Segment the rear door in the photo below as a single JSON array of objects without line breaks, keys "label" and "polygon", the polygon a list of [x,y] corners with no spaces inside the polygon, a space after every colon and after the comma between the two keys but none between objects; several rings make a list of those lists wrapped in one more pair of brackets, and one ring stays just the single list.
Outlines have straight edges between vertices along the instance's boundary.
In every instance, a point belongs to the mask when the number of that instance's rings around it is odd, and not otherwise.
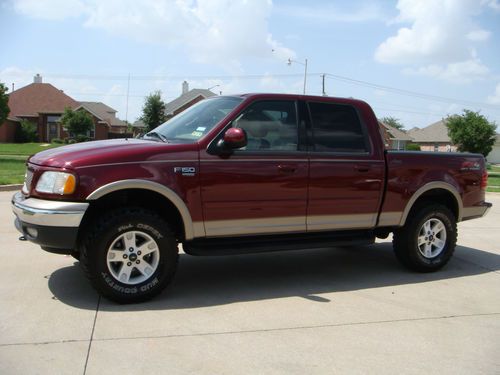
[{"label": "rear door", "polygon": [[[300,149],[297,104],[294,100],[260,100],[251,104],[232,121],[232,126],[242,128],[247,132],[248,142],[246,147],[235,151],[230,155],[223,156],[200,152],[200,159],[203,213],[207,236],[249,235],[253,234],[303,232],[306,230],[306,214],[308,169],[307,152]],[[212,142],[217,142],[221,134]]]},{"label": "rear door", "polygon": [[[384,170],[385,169],[383,155],[370,140],[370,132],[357,109],[352,105],[332,102],[310,101],[308,105],[310,120],[308,128],[308,139],[310,170],[307,218],[307,231],[315,231],[372,228],[376,223],[383,188]],[[370,124],[376,126],[378,131],[378,124]]]}]

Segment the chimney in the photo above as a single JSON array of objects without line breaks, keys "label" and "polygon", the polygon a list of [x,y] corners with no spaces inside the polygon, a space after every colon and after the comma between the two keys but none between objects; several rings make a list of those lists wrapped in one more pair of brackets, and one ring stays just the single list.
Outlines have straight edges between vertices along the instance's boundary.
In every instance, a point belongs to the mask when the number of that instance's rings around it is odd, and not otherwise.
[{"label": "chimney", "polygon": [[34,83],[42,83],[42,77],[41,75],[37,73],[34,77]]},{"label": "chimney", "polygon": [[186,94],[189,90],[189,85],[187,81],[183,81],[182,86],[182,94]]}]

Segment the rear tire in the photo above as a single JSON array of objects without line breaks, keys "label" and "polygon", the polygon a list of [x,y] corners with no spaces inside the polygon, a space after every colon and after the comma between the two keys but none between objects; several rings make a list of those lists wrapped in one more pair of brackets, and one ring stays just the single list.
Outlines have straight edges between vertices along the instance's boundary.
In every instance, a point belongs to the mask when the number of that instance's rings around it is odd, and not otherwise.
[{"label": "rear tire", "polygon": [[450,259],[456,247],[457,235],[457,230],[456,219],[452,212],[446,207],[439,204],[430,203],[426,205],[421,205],[411,212],[404,227],[396,230],[393,236],[393,246],[397,259],[406,267],[412,270],[420,272],[433,272],[443,267]]},{"label": "rear tire", "polygon": [[119,303],[132,303],[141,302],[152,298],[160,293],[173,279],[177,267],[178,257],[178,249],[174,233],[163,219],[153,212],[138,208],[118,209],[106,214],[90,227],[80,251],[80,262],[84,271],[94,287],[102,296]]}]

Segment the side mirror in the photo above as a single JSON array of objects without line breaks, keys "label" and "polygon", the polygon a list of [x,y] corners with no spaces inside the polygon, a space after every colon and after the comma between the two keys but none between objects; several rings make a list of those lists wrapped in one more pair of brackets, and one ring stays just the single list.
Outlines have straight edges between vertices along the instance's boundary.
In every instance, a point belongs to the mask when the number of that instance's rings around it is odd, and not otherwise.
[{"label": "side mirror", "polygon": [[245,130],[240,128],[229,128],[225,133],[222,140],[223,141],[218,144],[226,149],[237,149],[243,147],[247,145],[247,136]]}]

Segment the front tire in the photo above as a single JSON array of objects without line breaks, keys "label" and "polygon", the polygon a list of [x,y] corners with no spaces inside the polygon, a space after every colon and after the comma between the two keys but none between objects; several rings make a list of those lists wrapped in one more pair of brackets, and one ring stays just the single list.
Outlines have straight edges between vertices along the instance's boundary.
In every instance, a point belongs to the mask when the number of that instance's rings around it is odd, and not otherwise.
[{"label": "front tire", "polygon": [[165,221],[153,212],[139,208],[116,209],[103,216],[91,227],[83,243],[80,253],[80,262],[87,276],[96,290],[105,297],[119,303],[132,303],[141,302],[152,298],[160,293],[170,282],[173,278],[177,267],[178,257],[177,243],[173,232]]},{"label": "front tire", "polygon": [[393,246],[397,259],[406,267],[412,270],[420,272],[433,272],[443,267],[450,259],[456,247],[457,235],[457,230],[456,219],[452,212],[444,205],[430,203],[426,205],[421,205],[411,212],[404,227],[395,231],[393,237]]}]

